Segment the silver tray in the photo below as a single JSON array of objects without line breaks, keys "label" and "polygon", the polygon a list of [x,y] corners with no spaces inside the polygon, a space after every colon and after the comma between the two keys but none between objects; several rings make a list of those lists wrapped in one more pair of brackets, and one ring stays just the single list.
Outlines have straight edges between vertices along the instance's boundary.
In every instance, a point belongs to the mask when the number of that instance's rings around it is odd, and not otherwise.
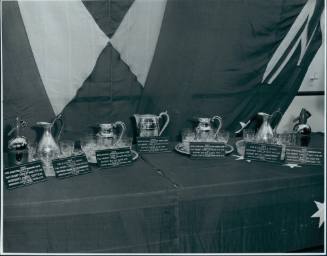
[{"label": "silver tray", "polygon": [[[182,154],[189,155],[190,155],[190,153],[188,149],[186,149],[183,143],[179,143],[175,146],[175,150],[180,153]],[[225,156],[226,155],[227,155],[233,152],[234,151],[234,147],[232,145],[226,144]]]},{"label": "silver tray", "polygon": [[[132,150],[131,149],[132,159],[133,161],[137,160],[139,156],[139,155],[136,151]],[[91,157],[87,155],[87,159],[89,163],[96,164],[97,162],[96,158],[95,157]]]}]

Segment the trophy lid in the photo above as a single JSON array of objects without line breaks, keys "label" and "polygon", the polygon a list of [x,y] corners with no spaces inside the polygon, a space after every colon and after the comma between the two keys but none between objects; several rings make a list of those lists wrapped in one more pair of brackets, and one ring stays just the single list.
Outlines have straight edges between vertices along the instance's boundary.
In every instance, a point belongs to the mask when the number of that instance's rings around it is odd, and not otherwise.
[{"label": "trophy lid", "polygon": [[14,150],[15,148],[15,150],[24,149],[27,147],[27,139],[25,137],[19,136],[20,137],[16,137],[9,141],[8,145],[8,149],[10,150]]},{"label": "trophy lid", "polygon": [[20,135],[20,129],[26,127],[27,124],[26,121],[22,120],[18,117],[16,117],[16,122],[15,127],[10,130],[12,131],[9,131],[8,136],[9,136],[14,132],[16,132],[16,135],[9,141],[8,145],[8,149],[11,150],[15,149],[17,150],[22,149],[26,149],[27,147],[27,139],[23,136]]}]

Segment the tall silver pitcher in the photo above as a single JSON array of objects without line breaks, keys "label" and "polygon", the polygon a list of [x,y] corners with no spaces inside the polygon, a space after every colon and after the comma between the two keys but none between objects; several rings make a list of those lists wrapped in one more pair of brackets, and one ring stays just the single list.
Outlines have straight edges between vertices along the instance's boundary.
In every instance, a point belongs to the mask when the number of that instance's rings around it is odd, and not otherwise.
[{"label": "tall silver pitcher", "polygon": [[[57,140],[59,139],[61,132],[63,128],[63,122],[61,118],[61,114],[54,119],[52,123],[44,122],[37,122],[37,125],[43,128],[43,134],[40,141],[39,141],[37,149],[37,154],[43,163],[46,176],[55,176],[51,163],[52,160],[60,155],[60,149],[56,141]],[[60,128],[58,133],[56,137],[52,133],[52,126],[59,121],[60,123]]]}]

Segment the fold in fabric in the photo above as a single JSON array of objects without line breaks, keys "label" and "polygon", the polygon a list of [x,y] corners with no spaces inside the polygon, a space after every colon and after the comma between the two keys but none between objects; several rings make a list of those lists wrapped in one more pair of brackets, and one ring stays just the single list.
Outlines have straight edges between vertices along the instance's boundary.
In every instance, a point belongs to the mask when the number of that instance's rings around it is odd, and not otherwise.
[{"label": "fold in fabric", "polygon": [[99,55],[107,44],[109,40],[107,36],[103,33],[85,7],[80,1],[44,1],[19,1],[19,7],[35,60],[44,86],[55,114],[59,114],[63,109],[74,97],[82,84],[92,71]]}]

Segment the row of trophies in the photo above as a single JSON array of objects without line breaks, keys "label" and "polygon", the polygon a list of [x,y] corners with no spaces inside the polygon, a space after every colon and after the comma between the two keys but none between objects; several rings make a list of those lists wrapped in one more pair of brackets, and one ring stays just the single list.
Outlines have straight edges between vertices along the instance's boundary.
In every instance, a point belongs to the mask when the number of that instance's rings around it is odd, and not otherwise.
[{"label": "row of trophies", "polygon": [[[99,131],[96,135],[83,136],[79,141],[69,140],[65,140],[59,139],[63,126],[61,115],[58,115],[51,123],[45,122],[37,122],[37,126],[43,127],[43,134],[38,144],[28,143],[26,138],[20,135],[20,131],[22,127],[22,121],[17,118],[16,123],[16,136],[9,141],[9,165],[16,165],[40,159],[43,163],[47,175],[47,169],[51,169],[51,163],[53,159],[63,157],[68,157],[75,154],[85,153],[89,162],[96,163],[96,151],[104,149],[127,147],[132,148],[132,143],[133,139],[125,135],[126,127],[125,123],[121,121],[117,121],[113,123],[105,123],[99,124]],[[222,142],[227,143],[229,137],[229,133],[220,131],[222,126],[222,118],[218,116],[210,118],[197,118],[198,124],[195,130],[187,129],[183,130],[182,135],[184,144],[192,141],[199,141]],[[166,110],[158,115],[148,114],[135,114],[134,116],[136,123],[138,137],[156,137],[161,136],[171,120]],[[57,136],[54,136],[52,131],[55,124],[59,129]],[[218,128],[214,128],[214,122],[218,122]],[[162,118],[163,126],[159,125]]]},{"label": "row of trophies", "polygon": [[[90,162],[94,162],[96,150],[112,148],[128,147],[132,148],[132,138],[125,136],[126,126],[121,120],[114,123],[105,123],[99,124],[99,132],[94,136],[86,136],[77,141],[69,140],[58,140],[64,124],[60,114],[51,123],[45,122],[39,122],[36,124],[44,129],[40,142],[36,145],[28,143],[26,138],[20,135],[20,129],[26,124],[17,117],[16,121],[16,125],[10,133],[16,130],[16,136],[10,140],[8,145],[9,153],[9,165],[16,165],[39,159],[43,162],[46,171],[51,168],[51,161],[56,158],[64,157],[68,157],[75,154],[85,153]],[[197,125],[195,129],[184,129],[182,132],[182,143],[187,150],[189,150],[189,143],[193,141],[204,142],[217,142],[227,144],[229,139],[229,132],[221,130],[223,123],[221,116],[214,116],[211,118],[197,118]],[[136,123],[138,137],[154,137],[161,136],[168,125],[170,120],[167,110],[158,115],[146,114],[145,115],[135,114],[134,116]],[[271,128],[270,121],[273,115],[262,113],[257,113],[261,118],[261,123],[260,128],[256,131],[243,130],[243,141],[248,141],[262,143],[274,143],[279,144],[283,136],[278,134]],[[293,130],[297,133],[310,133],[311,129],[306,123],[307,118],[310,117],[310,113],[303,108],[301,113]],[[56,123],[59,124],[60,128],[56,140],[52,133],[52,128]],[[164,125],[160,128],[160,119],[165,119]]]}]

